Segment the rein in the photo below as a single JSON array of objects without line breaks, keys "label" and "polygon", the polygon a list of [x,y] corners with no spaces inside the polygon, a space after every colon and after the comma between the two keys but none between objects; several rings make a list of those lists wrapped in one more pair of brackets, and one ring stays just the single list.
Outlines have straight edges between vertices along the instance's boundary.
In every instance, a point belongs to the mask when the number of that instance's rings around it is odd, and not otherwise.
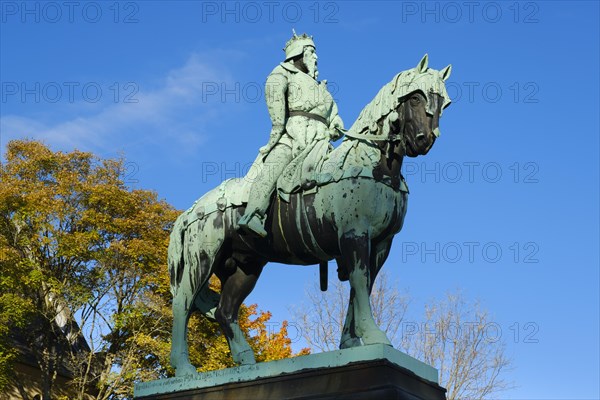
[{"label": "rein", "polygon": [[387,137],[382,137],[381,135],[365,134],[357,134],[351,133],[345,129],[335,128],[343,134],[349,137],[356,139],[370,140],[377,141],[387,141],[391,142],[398,141],[402,140],[403,136],[402,134],[394,134]]},{"label": "rein", "polygon": [[381,135],[367,134],[360,134],[350,133],[349,130],[344,129],[336,128],[339,132],[349,137],[356,139],[368,140],[377,141],[385,141],[390,142],[403,141],[404,137],[403,133],[395,134],[389,134],[386,138]]}]

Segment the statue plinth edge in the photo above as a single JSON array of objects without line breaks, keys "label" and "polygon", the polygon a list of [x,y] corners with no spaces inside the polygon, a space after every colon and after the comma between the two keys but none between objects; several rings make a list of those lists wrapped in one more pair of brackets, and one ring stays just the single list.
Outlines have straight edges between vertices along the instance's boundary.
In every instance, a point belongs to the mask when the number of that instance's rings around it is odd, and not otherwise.
[{"label": "statue plinth edge", "polygon": [[210,400],[217,399],[250,398],[296,399],[307,398],[315,399],[346,398],[359,399],[376,398],[409,399],[445,399],[445,389],[438,385],[438,370],[389,346],[383,345],[364,346],[236,367],[179,377],[164,379],[136,384],[134,398],[141,400],[196,399]]}]

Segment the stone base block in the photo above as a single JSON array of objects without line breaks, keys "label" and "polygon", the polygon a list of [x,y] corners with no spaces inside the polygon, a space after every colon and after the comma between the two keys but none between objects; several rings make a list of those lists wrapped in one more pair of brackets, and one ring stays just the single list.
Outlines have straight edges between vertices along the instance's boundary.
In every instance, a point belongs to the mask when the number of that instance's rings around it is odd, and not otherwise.
[{"label": "stone base block", "polygon": [[445,400],[445,389],[437,385],[437,370],[387,346],[374,345],[263,363],[250,366],[244,366],[183,377],[172,378],[138,384],[135,389],[135,398],[141,400],[191,399],[195,400],[284,399],[329,399],[350,399]]}]

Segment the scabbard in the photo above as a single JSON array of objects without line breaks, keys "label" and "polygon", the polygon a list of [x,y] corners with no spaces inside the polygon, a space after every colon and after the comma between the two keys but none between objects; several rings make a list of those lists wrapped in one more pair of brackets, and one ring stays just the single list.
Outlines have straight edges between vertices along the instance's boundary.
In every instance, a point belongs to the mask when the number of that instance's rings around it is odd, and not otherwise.
[{"label": "scabbard", "polygon": [[320,286],[321,291],[327,291],[328,283],[328,262],[326,261],[321,261],[319,265]]}]

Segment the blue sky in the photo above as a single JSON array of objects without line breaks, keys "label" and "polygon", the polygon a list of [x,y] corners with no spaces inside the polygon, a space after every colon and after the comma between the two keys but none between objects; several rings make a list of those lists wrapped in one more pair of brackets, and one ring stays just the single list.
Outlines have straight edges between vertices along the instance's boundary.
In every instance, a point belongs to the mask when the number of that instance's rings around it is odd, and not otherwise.
[{"label": "blue sky", "polygon": [[[319,57],[320,79],[327,79],[347,127],[383,85],[399,71],[414,67],[426,52],[432,68],[440,69],[451,63],[454,69],[446,87],[453,101],[441,120],[442,135],[428,156],[407,160],[404,172],[411,190],[405,227],[397,237],[385,268],[400,287],[408,289],[416,306],[460,287],[468,299],[479,299],[500,327],[516,368],[506,376],[518,385],[501,397],[515,399],[599,399],[599,81],[599,2],[243,2],[81,2],[75,4],[1,1],[0,32],[0,143],[3,151],[8,140],[25,137],[40,138],[57,150],[89,150],[103,157],[126,156],[129,185],[152,190],[182,210],[225,178],[243,175],[259,147],[266,143],[270,122],[262,94],[265,78],[283,56],[282,49],[293,29],[314,35]],[[269,265],[248,301],[272,311],[274,322],[291,318],[288,308],[305,300],[303,291],[317,279],[316,268]]]}]

